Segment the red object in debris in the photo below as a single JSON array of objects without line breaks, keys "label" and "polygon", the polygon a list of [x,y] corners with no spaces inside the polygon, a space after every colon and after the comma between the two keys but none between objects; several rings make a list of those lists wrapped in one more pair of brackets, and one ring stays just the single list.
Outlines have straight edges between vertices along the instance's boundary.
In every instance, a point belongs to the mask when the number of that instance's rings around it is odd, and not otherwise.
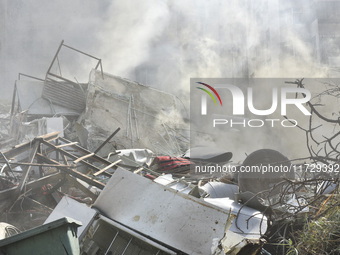
[{"label": "red object in debris", "polygon": [[148,174],[145,174],[144,177],[145,177],[152,180],[156,179],[156,177],[152,175]]},{"label": "red object in debris", "polygon": [[159,156],[154,159],[153,165],[156,166],[155,170],[159,172],[176,173],[180,173],[189,172],[190,168],[190,165],[195,164],[188,159],[177,157],[163,156]]}]

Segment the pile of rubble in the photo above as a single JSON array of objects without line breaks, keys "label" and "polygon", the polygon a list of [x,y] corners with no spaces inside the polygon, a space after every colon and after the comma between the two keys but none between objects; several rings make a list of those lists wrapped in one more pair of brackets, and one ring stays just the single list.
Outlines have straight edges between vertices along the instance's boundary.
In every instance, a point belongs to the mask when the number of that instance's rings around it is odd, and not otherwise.
[{"label": "pile of rubble", "polygon": [[[197,180],[189,182],[182,178],[175,178],[178,174],[193,178],[187,165],[194,164],[190,159],[169,157],[164,161],[165,156],[155,157],[150,150],[118,150],[109,158],[114,160],[110,161],[60,136],[58,131],[34,138],[33,140],[16,146],[2,153],[1,202],[2,220],[26,230],[42,224],[51,223],[60,218],[66,216],[79,221],[83,224],[78,230],[78,238],[73,242],[79,242],[78,250],[68,254],[78,254],[80,249],[83,254],[104,254],[108,251],[117,251],[124,246],[129,250],[128,254],[137,254],[133,251],[143,251],[147,254],[209,254],[212,250],[215,255],[220,250],[238,252],[244,245],[260,243],[260,239],[267,229],[267,218],[258,211],[247,206],[243,206],[232,199],[239,188],[232,184],[205,181],[206,185],[198,185]],[[0,245],[6,254],[11,254],[12,246],[24,245],[17,240],[21,235],[14,235],[11,240],[5,239]],[[72,220],[65,220],[65,224],[74,224]],[[166,167],[160,167],[164,163]],[[238,224],[232,224],[237,220]]]},{"label": "pile of rubble", "polygon": [[[101,66],[101,60],[72,48],[62,42],[44,80],[21,74],[15,84],[11,114],[7,117],[6,131],[1,131],[3,141],[0,156],[0,210],[1,214],[0,235],[0,254],[185,254],[276,254],[267,243],[283,235],[283,240],[287,240],[284,221],[295,222],[308,213],[316,195],[328,194],[337,189],[337,185],[327,180],[321,183],[301,181],[305,177],[269,175],[265,182],[258,176],[241,175],[217,176],[213,174],[195,174],[195,166],[214,164],[231,165],[232,152],[214,152],[208,148],[193,148],[186,152],[189,142],[185,132],[187,118],[179,115],[181,102],[174,96],[131,81],[103,73]],[[60,52],[65,47],[97,60],[88,83],[78,83],[52,72],[55,65],[60,69]],[[291,164],[289,160],[277,151],[262,149],[249,155],[241,165]],[[290,245],[278,241],[279,247]],[[240,165],[232,165],[237,169]]]}]

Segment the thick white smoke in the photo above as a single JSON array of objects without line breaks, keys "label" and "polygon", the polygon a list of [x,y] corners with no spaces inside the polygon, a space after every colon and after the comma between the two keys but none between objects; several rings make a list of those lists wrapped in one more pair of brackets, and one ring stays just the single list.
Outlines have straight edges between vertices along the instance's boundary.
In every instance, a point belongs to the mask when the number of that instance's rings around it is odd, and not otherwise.
[{"label": "thick white smoke", "polygon": [[[67,2],[60,0],[49,2],[38,0],[5,0],[0,2],[1,38],[1,86],[11,87],[19,71],[37,76],[43,76],[61,40],[64,39],[67,44],[103,59],[104,71],[138,81],[167,91],[188,90],[190,77],[243,77],[249,75],[260,77],[289,77],[297,75],[309,76],[317,73],[311,47],[305,39],[305,34],[300,31],[309,30],[308,24],[297,27],[290,23],[283,29],[279,28],[287,18],[280,14],[279,5],[283,1],[253,1],[249,0],[233,1],[217,1],[191,0],[184,1],[156,0],[149,0],[141,2],[131,1],[100,1],[96,2],[88,0]],[[291,55],[281,50],[283,41],[294,51]],[[279,55],[282,61],[280,65],[277,64]],[[268,59],[262,62],[263,55]],[[310,6],[306,5],[304,9],[308,10]],[[253,11],[261,7],[260,12]]]},{"label": "thick white smoke", "polygon": [[[11,91],[18,72],[22,72],[43,78],[62,38],[69,45],[89,53],[102,59],[105,72],[124,77],[179,95],[183,99],[189,99],[190,78],[197,77],[206,78],[229,77],[324,77],[326,67],[320,67],[316,60],[314,49],[305,34],[311,29],[310,24],[296,24],[290,21],[291,17],[286,17],[288,12],[280,13],[285,8],[290,9],[288,0],[286,8],[281,1],[257,1],[249,0],[231,1],[217,0],[213,1],[199,0],[176,1],[172,0],[120,1],[103,1],[77,0],[70,2],[59,0],[47,2],[42,0],[2,0],[0,4],[1,37],[0,52],[1,90]],[[259,135],[252,144],[256,147],[266,146],[272,140]],[[301,7],[308,14],[310,1],[304,1]],[[286,144],[284,140],[277,139],[278,143]],[[71,63],[66,62],[62,69]]]}]

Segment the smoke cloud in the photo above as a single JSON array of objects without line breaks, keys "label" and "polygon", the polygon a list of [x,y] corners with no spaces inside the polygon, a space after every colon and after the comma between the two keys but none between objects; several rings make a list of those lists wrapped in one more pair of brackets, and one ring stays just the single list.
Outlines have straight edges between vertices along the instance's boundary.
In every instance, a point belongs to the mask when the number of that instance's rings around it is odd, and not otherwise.
[{"label": "smoke cloud", "polygon": [[[141,2],[131,1],[102,1],[94,2],[89,0],[66,2],[61,0],[50,2],[39,0],[5,0],[0,2],[1,38],[1,85],[7,92],[11,90],[17,73],[21,72],[43,77],[61,40],[64,39],[67,44],[103,59],[104,71],[127,78],[171,92],[182,90],[187,92],[189,88],[189,77],[243,77],[249,74],[258,77],[282,77],[323,75],[323,72],[315,72],[315,65],[312,51],[301,32],[309,28],[303,26],[297,27],[289,26],[279,35],[279,28],[285,18],[278,15],[278,1],[268,1],[268,7],[263,9],[260,16],[255,10],[254,1],[245,0],[237,1],[196,1],[192,0],[182,1],[167,1],[149,0]],[[280,38],[284,38],[290,48],[294,50],[294,55],[280,51]],[[282,60],[279,67],[277,60],[279,53]],[[261,56],[265,56],[271,61],[262,61]],[[303,7],[308,10],[308,5]]]},{"label": "smoke cloud", "polygon": [[[62,39],[69,45],[102,59],[105,72],[124,77],[177,95],[184,99],[189,99],[190,78],[247,77],[265,77],[269,78],[280,77],[324,77],[328,75],[328,68],[317,61],[315,50],[308,37],[312,24],[298,23],[301,16],[287,16],[287,12],[280,12],[289,8],[290,1],[255,1],[248,0],[232,1],[218,0],[214,1],[198,0],[174,1],[168,0],[124,1],[110,0],[96,1],[86,0],[64,1],[60,0],[47,2],[42,0],[2,0],[0,4],[0,32],[1,36],[0,49],[0,84],[3,95],[9,96],[18,73],[23,72],[34,76],[43,77]],[[312,15],[308,1],[301,1],[301,7],[304,11],[302,18]],[[260,141],[270,141],[259,136],[256,143]],[[62,69],[71,64],[67,60]],[[187,107],[190,100],[183,100]],[[90,70],[83,70],[87,75]],[[280,137],[276,132],[273,137]]]}]

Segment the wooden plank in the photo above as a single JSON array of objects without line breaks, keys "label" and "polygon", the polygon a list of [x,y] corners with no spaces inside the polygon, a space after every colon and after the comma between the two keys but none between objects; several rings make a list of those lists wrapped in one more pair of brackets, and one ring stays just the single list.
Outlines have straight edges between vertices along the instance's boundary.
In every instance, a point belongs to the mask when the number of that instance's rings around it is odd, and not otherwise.
[{"label": "wooden plank", "polygon": [[58,138],[58,137],[61,132],[59,131],[55,131],[57,132],[53,132],[39,136],[38,136],[34,139],[40,139],[49,140]]},{"label": "wooden plank", "polygon": [[57,148],[61,148],[71,146],[79,143],[77,142],[70,142],[72,143],[63,144],[55,146]]},{"label": "wooden plank", "polygon": [[[106,186],[104,184],[74,169],[69,168],[71,167],[65,167],[61,166],[57,168],[64,172],[82,180],[89,184],[98,188],[102,189]],[[57,164],[59,163],[55,161],[51,159],[50,159],[39,153],[37,153],[37,157],[41,159],[43,161],[50,164]]]},{"label": "wooden plank", "polygon": [[[17,145],[13,148],[2,153],[6,156],[7,160],[8,159],[16,156],[24,152],[29,150],[35,142],[36,137],[33,141],[28,142],[18,145]],[[53,139],[53,140],[57,138],[60,132],[54,132],[41,136],[37,137],[40,139],[45,139],[43,140],[49,139]]]},{"label": "wooden plank", "polygon": [[[113,163],[101,157],[96,154],[92,156],[91,160],[96,161],[98,162],[106,165],[111,165],[109,164]],[[78,145],[74,145],[73,148],[74,148],[81,152],[85,154],[90,154],[91,152]],[[70,141],[62,137],[59,137],[60,140],[64,142],[70,142]]]},{"label": "wooden plank", "polygon": [[84,156],[77,159],[72,162],[75,164],[76,164],[81,161],[85,159],[93,156],[94,154],[95,153],[91,153],[89,154]]},{"label": "wooden plank", "polygon": [[[55,150],[55,151],[59,151],[62,155],[63,154],[68,157],[74,160],[78,159],[78,157],[60,148],[57,148],[52,144],[46,141],[42,140],[41,142],[51,148]],[[99,171],[101,169],[85,161],[81,162],[84,164],[95,171]]]},{"label": "wooden plank", "polygon": [[95,176],[96,176],[103,173],[104,172],[110,168],[111,168],[116,165],[122,161],[120,158],[119,160],[118,160],[114,162],[108,166],[107,166],[99,171],[93,174]]},{"label": "wooden plank", "polygon": [[132,173],[137,174],[143,170],[144,170],[144,167],[141,167],[139,168]]}]

